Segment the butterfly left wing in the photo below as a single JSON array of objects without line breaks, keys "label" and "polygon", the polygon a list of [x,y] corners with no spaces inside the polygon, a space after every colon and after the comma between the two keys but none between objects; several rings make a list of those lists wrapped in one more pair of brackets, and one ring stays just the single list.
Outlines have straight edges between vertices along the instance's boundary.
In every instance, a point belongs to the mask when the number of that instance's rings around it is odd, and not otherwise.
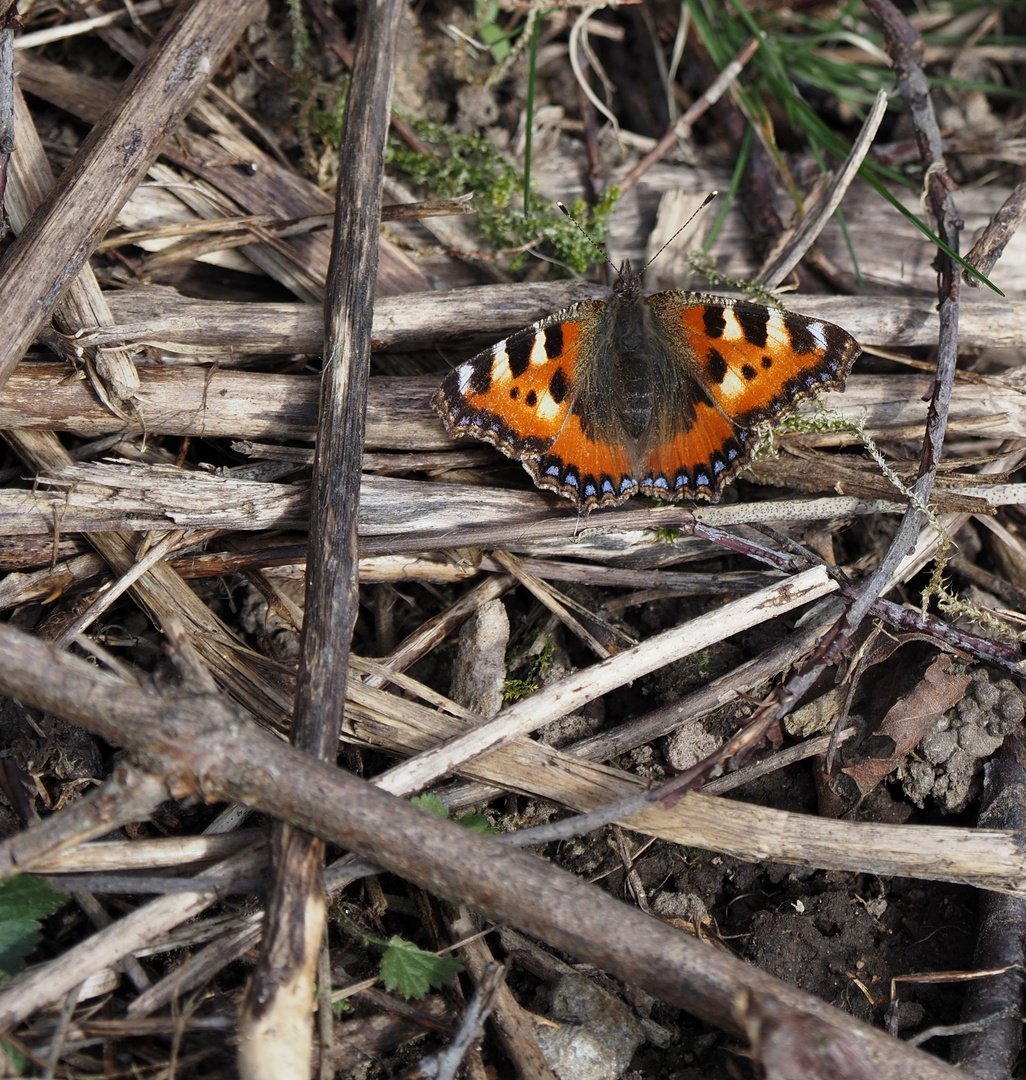
[{"label": "butterfly left wing", "polygon": [[583,301],[517,332],[448,373],[431,401],[452,437],[470,435],[488,441],[508,456],[521,461],[538,486],[551,489],[575,501],[581,510],[626,499],[638,489],[626,447],[602,439],[601,434],[583,425],[576,407],[582,367],[594,364],[599,333],[607,307],[603,301]]},{"label": "butterfly left wing", "polygon": [[664,292],[648,297],[657,332],[681,366],[676,374],[694,408],[676,416],[662,415],[656,429],[664,434],[650,446],[640,487],[644,493],[674,499],[684,496],[715,501],[726,483],[751,461],[758,439],[757,429],[795,408],[799,402],[827,389],[841,389],[862,348],[848,333],[835,325],[745,301],[677,292]]}]

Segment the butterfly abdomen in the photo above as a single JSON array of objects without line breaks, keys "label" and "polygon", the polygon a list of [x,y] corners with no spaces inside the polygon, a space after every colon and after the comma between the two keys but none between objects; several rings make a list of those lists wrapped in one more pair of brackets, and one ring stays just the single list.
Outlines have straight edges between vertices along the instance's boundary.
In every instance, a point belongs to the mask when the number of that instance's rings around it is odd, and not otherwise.
[{"label": "butterfly abdomen", "polygon": [[618,296],[609,312],[606,339],[602,350],[608,369],[603,375],[603,383],[610,398],[610,412],[623,436],[636,444],[645,441],[652,425],[664,356],[658,340],[654,339],[649,325],[647,305]]}]

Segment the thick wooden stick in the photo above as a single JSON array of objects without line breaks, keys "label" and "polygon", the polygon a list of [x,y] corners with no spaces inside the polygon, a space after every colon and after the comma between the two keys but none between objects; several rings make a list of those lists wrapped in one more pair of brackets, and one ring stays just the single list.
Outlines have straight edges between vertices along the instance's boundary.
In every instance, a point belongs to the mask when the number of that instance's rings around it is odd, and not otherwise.
[{"label": "thick wooden stick", "polygon": [[[363,6],[340,148],[335,227],[325,310],[325,347],[313,481],[302,649],[291,740],[294,747],[323,761],[333,761],[337,753],[347,682],[349,648],[358,610],[358,522],[381,202],[381,191],[401,0],[376,0]],[[315,970],[324,928],[325,898],[321,874],[325,844],[317,837],[282,823],[276,831],[275,884],[269,899],[263,950],[242,1008],[239,1033],[240,1072],[247,1078],[307,1080],[310,1073]],[[330,1014],[319,1019],[330,1024]]]}]

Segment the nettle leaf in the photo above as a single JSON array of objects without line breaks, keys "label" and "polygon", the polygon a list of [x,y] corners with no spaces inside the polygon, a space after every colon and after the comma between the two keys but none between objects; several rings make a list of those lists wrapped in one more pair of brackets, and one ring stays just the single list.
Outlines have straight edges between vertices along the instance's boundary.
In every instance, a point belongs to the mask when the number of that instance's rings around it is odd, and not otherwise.
[{"label": "nettle leaf", "polygon": [[463,968],[460,959],[449,957],[440,957],[433,953],[422,950],[412,943],[398,936],[392,936],[380,964],[380,974],[387,991],[397,991],[407,997],[418,998],[426,996],[431,987],[439,987],[450,981]]},{"label": "nettle leaf", "polygon": [[58,910],[68,899],[43,880],[24,874],[0,884],[0,977],[11,975],[20,969],[25,958],[33,951],[40,939],[40,920]]},{"label": "nettle leaf", "polygon": [[[484,835],[497,835],[498,832],[484,814],[469,812],[455,820],[460,825],[474,832]],[[411,803],[443,819],[449,819],[449,811],[442,801],[436,794],[430,792],[414,796],[410,799]]]}]

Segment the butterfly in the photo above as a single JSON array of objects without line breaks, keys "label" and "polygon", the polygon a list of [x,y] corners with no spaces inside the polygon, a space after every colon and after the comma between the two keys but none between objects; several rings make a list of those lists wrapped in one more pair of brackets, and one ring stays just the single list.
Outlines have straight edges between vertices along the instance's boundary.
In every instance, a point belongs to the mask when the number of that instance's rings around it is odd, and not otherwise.
[{"label": "butterfly", "polygon": [[643,296],[641,278],[627,262],[620,268],[611,301],[585,300],[520,330],[448,373],[431,401],[451,436],[475,436],[522,463],[537,485],[575,501],[580,512],[621,503],[638,492],[665,500],[718,500],[725,485],[752,461],[760,430],[821,390],[841,389],[862,347],[837,325],[741,300],[674,290]]}]

